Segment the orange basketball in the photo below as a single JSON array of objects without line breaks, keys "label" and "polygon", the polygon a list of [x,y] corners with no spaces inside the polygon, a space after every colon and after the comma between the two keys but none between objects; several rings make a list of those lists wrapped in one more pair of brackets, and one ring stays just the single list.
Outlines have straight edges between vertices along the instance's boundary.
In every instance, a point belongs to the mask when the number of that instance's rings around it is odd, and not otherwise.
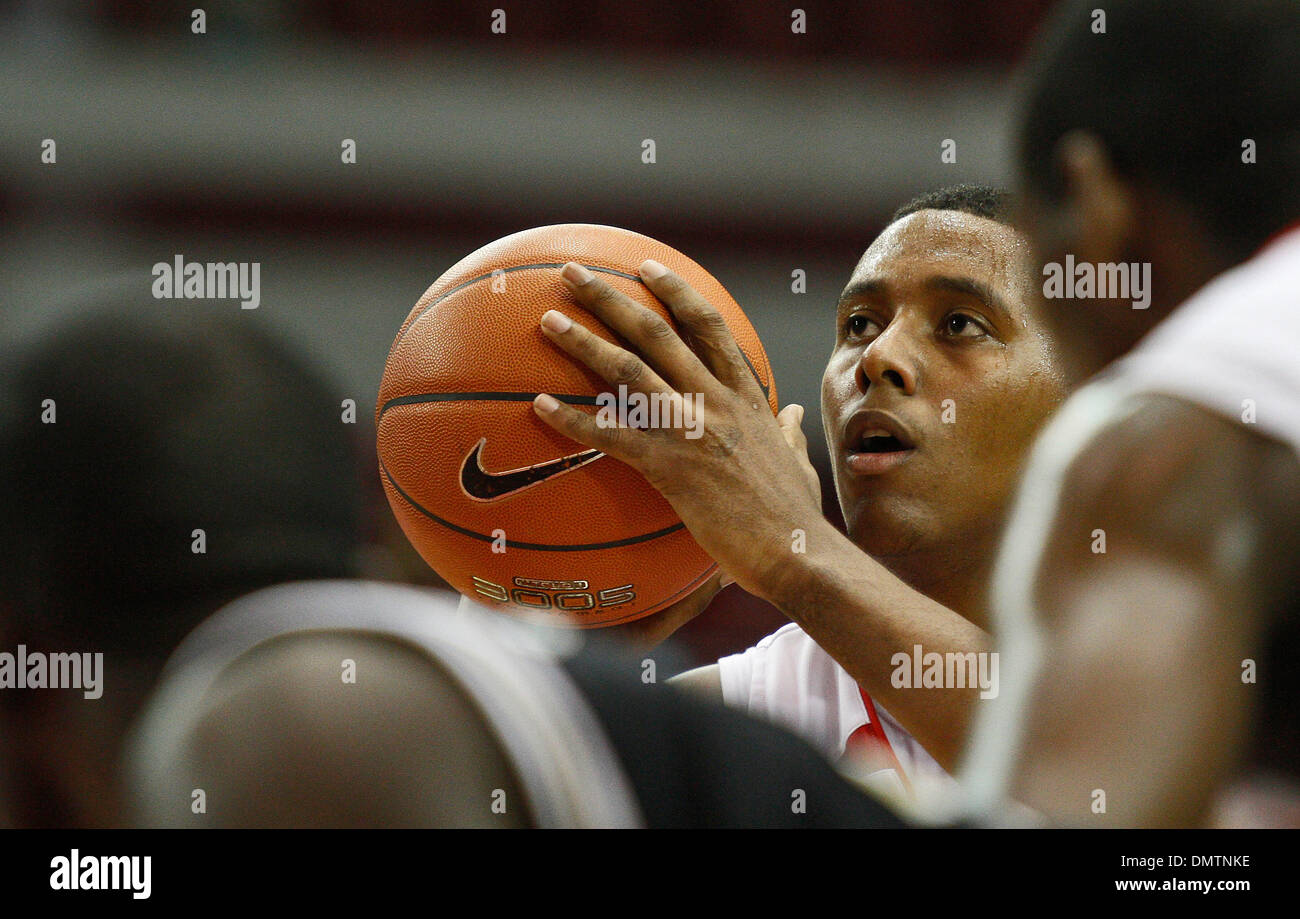
[{"label": "orange basketball", "polygon": [[495,241],[459,261],[425,292],[402,324],[387,359],[377,404],[377,436],[381,475],[390,504],[405,533],[424,560],[457,590],[487,605],[528,609],[554,616],[556,624],[601,628],[651,615],[685,597],[716,569],[665,500],[632,468],[556,433],[535,416],[531,402],[542,391],[595,414],[598,396],[614,388],[549,342],[538,326],[543,313],[555,308],[611,342],[620,340],[571,297],[558,271],[567,260],[581,263],[621,291],[672,321],[671,316],[639,279],[638,265],[653,258],[679,274],[721,312],[776,412],[777,397],[768,362],[755,330],[722,285],[692,260],[656,240],[616,227],[571,224],[533,228]]}]

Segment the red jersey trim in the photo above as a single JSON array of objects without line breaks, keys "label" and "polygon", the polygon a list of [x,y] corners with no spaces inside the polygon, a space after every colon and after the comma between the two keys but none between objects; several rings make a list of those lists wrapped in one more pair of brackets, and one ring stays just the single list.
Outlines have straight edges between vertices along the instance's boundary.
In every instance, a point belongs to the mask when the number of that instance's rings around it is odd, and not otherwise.
[{"label": "red jersey trim", "polygon": [[872,700],[867,692],[859,688],[860,694],[865,706],[869,721],[855,729],[846,741],[845,748],[846,755],[860,751],[883,752],[891,762],[909,796],[914,796],[912,785],[883,728]]}]

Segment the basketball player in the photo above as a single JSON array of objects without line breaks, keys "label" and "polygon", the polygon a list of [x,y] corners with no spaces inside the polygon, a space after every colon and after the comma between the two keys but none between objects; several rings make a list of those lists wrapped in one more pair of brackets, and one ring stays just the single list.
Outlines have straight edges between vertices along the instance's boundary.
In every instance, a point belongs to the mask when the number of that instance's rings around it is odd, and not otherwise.
[{"label": "basketball player", "polygon": [[1195,825],[1210,821],[1216,794],[1233,775],[1259,775],[1295,816],[1300,765],[1296,655],[1300,514],[1300,85],[1295,68],[1300,39],[1300,6],[1290,0],[1117,0],[1104,5],[1104,35],[1093,3],[1071,2],[1050,21],[1030,61],[1017,141],[1030,229],[1043,267],[1063,262],[1149,265],[1154,290],[1146,309],[1121,294],[1051,302],[1051,317],[1074,364],[1085,372],[1107,369],[1071,398],[1034,448],[995,578],[997,621],[1002,636],[1004,692],[984,706],[965,770],[977,808],[994,813],[1010,794],[1057,820],[1090,825]]},{"label": "basketball player", "polygon": [[[137,823],[148,827],[899,827],[901,822],[839,775],[808,745],[773,727],[666,687],[642,684],[636,664],[571,631],[531,627],[494,612],[457,608],[448,593],[360,581],[316,581],[272,587],[237,600],[209,619],[178,648],[133,737],[129,768]],[[204,789],[202,807],[196,807],[195,788]]]},{"label": "basketball player", "polygon": [[666,496],[706,551],[745,589],[773,603],[795,621],[747,653],[688,675],[687,682],[789,724],[832,756],[863,735],[901,782],[942,777],[959,752],[976,689],[972,683],[915,690],[894,685],[895,654],[990,651],[984,593],[1003,512],[1024,451],[1038,427],[1064,396],[1065,384],[1038,309],[1027,244],[1007,222],[1005,196],[985,187],[958,187],[922,197],[904,207],[866,251],[837,304],[835,345],[822,382],[823,419],[848,537],[823,519],[799,424],[803,408],[789,405],[774,420],[730,335],[713,308],[659,264],[643,265],[643,281],[676,315],[685,337],[574,264],[563,269],[576,299],[641,352],[641,357],[598,339],[552,312],[542,324],[554,342],[609,381],[650,392],[702,392],[705,435],[692,441],[675,432],[601,428],[589,416],[543,395],[535,403],[540,416],[562,433],[635,466]]}]

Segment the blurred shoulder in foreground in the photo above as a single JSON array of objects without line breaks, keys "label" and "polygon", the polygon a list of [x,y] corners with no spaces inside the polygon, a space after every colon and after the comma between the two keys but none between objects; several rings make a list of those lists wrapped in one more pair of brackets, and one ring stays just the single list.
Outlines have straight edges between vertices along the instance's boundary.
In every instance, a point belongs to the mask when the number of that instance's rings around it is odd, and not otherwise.
[{"label": "blurred shoulder in foreground", "polygon": [[334,581],[293,584],[260,591],[227,606],[192,635],[177,651],[134,733],[128,765],[138,825],[184,827],[373,827],[902,826],[900,820],[839,775],[809,746],[777,729],[643,679],[646,662],[603,640],[482,613],[441,594],[404,586]]}]

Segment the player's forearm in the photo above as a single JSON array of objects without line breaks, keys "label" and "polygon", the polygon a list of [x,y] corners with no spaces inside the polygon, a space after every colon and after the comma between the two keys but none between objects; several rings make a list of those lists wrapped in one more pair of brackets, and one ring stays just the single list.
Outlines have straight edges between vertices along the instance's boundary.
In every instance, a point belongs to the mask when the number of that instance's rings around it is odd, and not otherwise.
[{"label": "player's forearm", "polygon": [[[934,686],[931,652],[941,655],[991,652],[991,637],[955,612],[913,590],[827,523],[807,535],[807,553],[797,554],[770,575],[769,599],[796,622],[907,729],[945,769],[953,770],[981,690],[976,679],[962,679],[963,689],[947,683],[951,672],[945,667],[940,686]],[[992,692],[996,692],[996,670],[987,667],[984,674],[993,676]]]}]

